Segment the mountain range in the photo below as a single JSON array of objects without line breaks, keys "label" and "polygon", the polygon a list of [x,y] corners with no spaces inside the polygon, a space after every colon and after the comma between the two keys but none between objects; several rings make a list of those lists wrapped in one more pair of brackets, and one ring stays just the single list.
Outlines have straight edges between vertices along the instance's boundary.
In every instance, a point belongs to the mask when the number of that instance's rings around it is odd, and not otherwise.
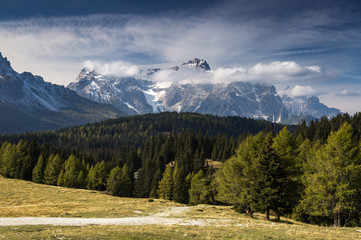
[{"label": "mountain range", "polygon": [[[80,72],[75,82],[71,83],[66,87],[46,82],[39,76],[35,76],[29,72],[19,73],[13,70],[9,61],[0,54],[0,114],[0,133],[16,133],[54,129],[69,126],[83,124],[126,115],[135,115],[168,111],[183,112],[191,112],[224,116],[238,116],[266,120],[279,123],[295,123],[304,118],[318,118],[324,115],[330,118],[341,112],[337,109],[329,108],[321,103],[316,96],[308,97],[295,97],[285,91],[282,96],[278,95],[275,87],[271,85],[238,81],[219,83],[196,82],[181,78],[184,74],[197,76],[199,73],[211,71],[209,64],[204,60],[196,58],[188,61],[178,66],[141,67],[139,76],[131,76],[121,77],[109,74],[102,74],[93,69],[83,68]],[[177,74],[179,81],[170,82],[155,80],[158,75],[163,73]]]},{"label": "mountain range", "polygon": [[229,82],[225,78],[225,83],[207,83],[187,81],[169,82],[158,82],[153,80],[155,75],[170,71],[179,72],[181,76],[186,72],[197,74],[201,71],[211,71],[210,67],[207,61],[196,58],[178,66],[170,67],[160,67],[140,70],[144,74],[140,77],[122,77],[100,74],[93,69],[83,68],[75,82],[69,84],[68,87],[84,97],[102,103],[108,103],[128,114],[142,114],[166,111],[187,112],[192,112],[222,116],[238,116],[266,120],[279,123],[295,124],[303,118],[311,119],[326,116],[330,118],[340,113],[338,109],[328,107],[320,102],[317,96],[292,96],[291,91],[286,91],[280,96],[273,85],[245,82],[241,81]]}]

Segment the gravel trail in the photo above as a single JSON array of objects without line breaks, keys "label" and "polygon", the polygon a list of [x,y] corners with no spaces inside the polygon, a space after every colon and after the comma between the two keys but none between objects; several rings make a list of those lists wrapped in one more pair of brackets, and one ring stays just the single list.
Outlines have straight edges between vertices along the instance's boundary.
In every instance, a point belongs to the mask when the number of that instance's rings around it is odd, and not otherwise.
[{"label": "gravel trail", "polygon": [[73,226],[96,225],[159,225],[189,225],[200,226],[209,225],[208,221],[202,220],[195,220],[179,218],[171,218],[149,217],[142,217],[120,218],[67,218],[45,217],[21,217],[17,218],[0,218],[0,226],[9,226],[32,225],[60,225]]},{"label": "gravel trail", "polygon": [[33,225],[56,225],[73,226],[96,225],[165,225],[178,225],[201,226],[222,226],[227,225],[233,220],[224,220],[202,219],[190,219],[173,217],[189,210],[189,207],[170,207],[159,213],[156,213],[150,216],[142,217],[111,218],[73,218],[51,217],[27,217],[5,218],[0,218],[0,226],[10,226]]}]

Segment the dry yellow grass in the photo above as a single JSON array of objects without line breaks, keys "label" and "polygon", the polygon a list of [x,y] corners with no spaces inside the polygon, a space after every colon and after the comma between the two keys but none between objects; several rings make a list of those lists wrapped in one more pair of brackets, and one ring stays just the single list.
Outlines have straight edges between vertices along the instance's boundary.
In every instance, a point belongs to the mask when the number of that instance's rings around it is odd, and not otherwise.
[{"label": "dry yellow grass", "polygon": [[[361,228],[343,228],[321,227],[304,224],[289,220],[279,223],[265,221],[263,214],[256,214],[256,218],[252,219],[243,215],[234,212],[230,207],[224,206],[199,205],[188,208],[189,210],[176,213],[176,217],[191,219],[218,219],[231,220],[227,226],[182,226],[178,225],[166,226],[155,225],[137,226],[100,226],[96,225],[75,227],[71,226],[30,226],[0,227],[0,239],[184,239],[188,238],[195,239],[327,239],[361,239],[361,232],[355,231]],[[71,189],[37,184],[19,180],[7,179],[0,177],[0,217],[38,217],[42,216],[63,217],[129,217],[148,216],[156,213],[160,213],[169,208],[183,205],[167,201],[155,199],[153,203],[146,199],[122,198],[109,196],[95,191]]]},{"label": "dry yellow grass", "polygon": [[74,189],[38,184],[21,180],[7,179],[0,176],[0,217],[92,217],[118,217],[145,216],[155,212],[162,211],[165,207],[176,206],[183,206],[179,204],[169,201],[164,201],[156,199],[152,202],[148,202],[148,199],[132,198],[122,198],[110,196],[96,191]]}]

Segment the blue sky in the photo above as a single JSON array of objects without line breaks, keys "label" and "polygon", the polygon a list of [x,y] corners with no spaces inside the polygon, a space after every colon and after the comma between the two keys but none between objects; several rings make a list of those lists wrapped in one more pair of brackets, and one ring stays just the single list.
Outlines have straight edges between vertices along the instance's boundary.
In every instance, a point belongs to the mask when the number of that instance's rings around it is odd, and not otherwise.
[{"label": "blue sky", "polygon": [[236,80],[264,82],[274,84],[279,91],[290,85],[295,95],[316,95],[326,104],[351,113],[361,110],[361,3],[357,0],[339,1],[329,0],[319,1],[259,0],[187,1],[155,1],[133,0],[103,1],[85,0],[41,1],[37,0],[27,1],[18,0],[8,1],[0,0],[0,52],[9,59],[17,72],[28,71],[44,77],[45,81],[66,85],[74,80],[85,62],[93,61],[99,64],[116,63],[111,66],[155,64],[165,63],[178,64],[195,57],[206,59],[215,72],[213,80],[222,81]]}]

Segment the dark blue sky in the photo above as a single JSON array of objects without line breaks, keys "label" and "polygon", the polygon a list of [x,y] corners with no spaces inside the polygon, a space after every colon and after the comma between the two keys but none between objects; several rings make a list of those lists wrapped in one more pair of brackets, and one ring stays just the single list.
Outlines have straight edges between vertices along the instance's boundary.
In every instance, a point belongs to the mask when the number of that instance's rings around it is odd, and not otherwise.
[{"label": "dark blue sky", "polygon": [[361,73],[359,65],[361,61],[361,1],[355,0],[292,1],[288,0],[239,0],[211,1],[170,0],[164,1],[126,0],[97,1],[93,0],[11,0],[0,0],[0,51],[11,60],[15,70],[32,72],[44,76],[45,80],[65,85],[74,80],[84,62],[88,60],[102,62],[124,61],[135,65],[164,63],[177,64],[194,57],[205,58],[214,70],[218,69],[230,72],[237,70],[242,80],[259,81],[274,83],[279,90],[287,85],[303,90],[305,94],[318,94],[323,101],[344,111],[354,112],[361,110]]},{"label": "dark blue sky", "polygon": [[34,17],[45,16],[45,17],[54,16],[60,17],[65,16],[76,16],[94,14],[155,14],[170,11],[193,11],[195,12],[210,6],[218,1],[210,0],[206,1],[202,0],[198,1],[186,0],[161,0],[157,1],[135,0],[109,0],[105,1],[97,0],[35,0],[15,0],[11,1],[7,0],[0,0],[0,19],[10,19]]}]

